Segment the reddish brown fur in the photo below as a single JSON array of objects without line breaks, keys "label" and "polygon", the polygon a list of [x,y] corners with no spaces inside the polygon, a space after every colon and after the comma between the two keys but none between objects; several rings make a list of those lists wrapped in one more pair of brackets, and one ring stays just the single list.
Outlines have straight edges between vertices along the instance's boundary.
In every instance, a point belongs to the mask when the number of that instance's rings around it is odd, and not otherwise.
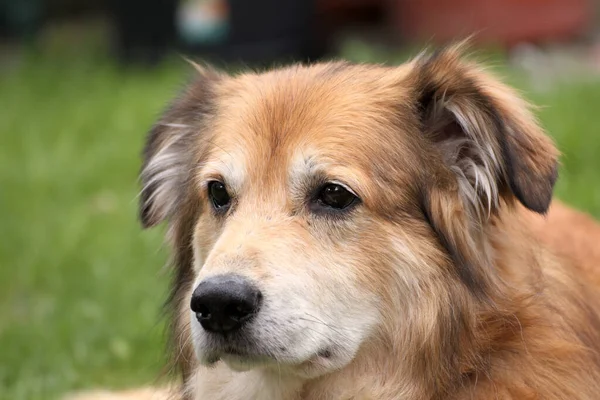
[{"label": "reddish brown fur", "polygon": [[[174,353],[187,385],[186,399],[221,398],[232,391],[240,398],[252,395],[235,391],[235,379],[245,379],[221,366],[211,371],[195,364],[187,325],[189,297],[195,275],[192,248],[201,249],[198,264],[222,268],[241,259],[227,258],[232,246],[244,257],[239,267],[258,280],[269,280],[274,268],[260,262],[265,255],[291,243],[302,243],[315,259],[327,260],[331,254],[344,258],[346,269],[330,273],[351,274],[360,282],[361,291],[381,295],[381,323],[346,367],[317,378],[293,383],[279,395],[286,399],[596,399],[600,390],[600,277],[599,226],[589,218],[555,202],[546,218],[536,215],[547,211],[556,177],[557,151],[530,114],[526,103],[475,65],[460,60],[456,48],[396,68],[338,63],[289,67],[265,73],[225,77],[202,71],[199,83],[174,104],[161,123],[188,125],[187,135],[158,124],[146,152],[145,181],[153,180],[147,169],[173,135],[182,135],[184,143],[174,149],[186,167],[176,177],[171,208],[144,203],[141,217],[147,226],[168,219],[175,256],[176,278],[171,302],[174,310]],[[307,151],[302,157],[327,162],[327,175],[342,176],[363,201],[350,217],[326,220],[315,218],[304,208],[304,194],[288,191],[289,168],[299,148]],[[211,165],[226,160],[247,166],[243,179],[230,190],[240,198],[231,217],[217,218],[206,210],[205,180],[219,178]],[[155,186],[148,186],[143,199],[150,200]]]}]

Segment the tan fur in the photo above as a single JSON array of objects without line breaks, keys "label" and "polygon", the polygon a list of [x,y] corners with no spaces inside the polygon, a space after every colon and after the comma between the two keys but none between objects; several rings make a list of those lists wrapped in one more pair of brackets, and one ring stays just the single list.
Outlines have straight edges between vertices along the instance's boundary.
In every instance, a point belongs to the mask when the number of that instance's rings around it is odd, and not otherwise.
[{"label": "tan fur", "polygon": [[[535,121],[523,100],[479,67],[460,59],[460,49],[452,48],[398,67],[333,63],[291,67],[227,77],[200,70],[200,78],[170,108],[152,132],[145,155],[142,219],[147,227],[168,220],[176,270],[172,300],[174,312],[174,360],[183,373],[184,385],[173,397],[189,400],[283,399],[287,400],[364,399],[597,399],[600,392],[600,251],[600,227],[593,220],[557,202],[549,207],[556,176],[557,150]],[[255,337],[257,343],[275,332],[283,332],[258,345],[268,349],[272,361],[247,364],[248,370],[237,373],[238,360],[226,355],[212,367],[201,365],[194,356],[194,345],[201,359],[206,344],[188,309],[192,289],[206,277],[233,272],[253,279],[276,305],[289,298],[294,307],[269,309],[270,320],[279,322]],[[361,203],[346,214],[328,217],[311,212],[309,192],[322,181],[340,181],[357,194]],[[212,213],[206,191],[207,181],[224,180],[235,202],[224,217]],[[275,341],[287,339],[289,332],[301,333],[297,348],[280,350],[270,346]],[[340,351],[329,358],[316,355],[315,342],[334,343]],[[91,397],[100,399],[152,398],[142,393],[132,397]],[[305,309],[307,323],[294,320]]]}]

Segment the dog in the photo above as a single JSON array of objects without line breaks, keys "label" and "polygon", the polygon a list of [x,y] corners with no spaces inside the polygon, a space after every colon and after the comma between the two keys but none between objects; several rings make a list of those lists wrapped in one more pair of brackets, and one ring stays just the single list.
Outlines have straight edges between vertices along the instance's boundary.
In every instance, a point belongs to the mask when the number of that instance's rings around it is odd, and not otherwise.
[{"label": "dog", "polygon": [[187,400],[304,399],[419,399],[597,399],[600,391],[600,227],[590,217],[552,200],[560,153],[533,117],[530,105],[478,64],[466,59],[463,44],[424,54],[398,67],[330,62],[283,67],[264,72],[231,76],[197,65],[197,76],[171,105],[149,133],[144,152],[140,216],[144,228],[166,222],[173,252],[174,278],[171,297],[173,361],[181,373],[183,384],[163,389],[85,395],[87,399],[183,399]]}]

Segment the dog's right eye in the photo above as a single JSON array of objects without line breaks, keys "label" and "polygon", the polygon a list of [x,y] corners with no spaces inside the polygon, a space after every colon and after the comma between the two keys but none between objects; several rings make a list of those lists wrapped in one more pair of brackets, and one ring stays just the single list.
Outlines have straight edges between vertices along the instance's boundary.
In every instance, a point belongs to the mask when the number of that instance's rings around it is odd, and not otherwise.
[{"label": "dog's right eye", "polygon": [[321,187],[317,193],[311,208],[316,212],[325,212],[330,211],[337,212],[345,210],[358,203],[359,201],[358,197],[347,188],[340,184],[330,182]]},{"label": "dog's right eye", "polygon": [[209,197],[215,209],[220,211],[223,210],[229,206],[231,202],[231,198],[225,186],[222,182],[216,181],[211,181],[208,185],[208,191]]}]

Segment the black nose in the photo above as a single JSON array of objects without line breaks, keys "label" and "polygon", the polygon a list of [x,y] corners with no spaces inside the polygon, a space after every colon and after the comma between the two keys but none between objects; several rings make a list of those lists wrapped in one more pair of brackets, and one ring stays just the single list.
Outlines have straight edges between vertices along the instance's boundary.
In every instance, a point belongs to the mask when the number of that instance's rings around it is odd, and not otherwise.
[{"label": "black nose", "polygon": [[217,333],[224,333],[236,330],[251,319],[259,310],[262,299],[262,294],[252,283],[238,275],[228,274],[215,276],[202,281],[193,292],[191,303],[191,308],[204,330]]}]

